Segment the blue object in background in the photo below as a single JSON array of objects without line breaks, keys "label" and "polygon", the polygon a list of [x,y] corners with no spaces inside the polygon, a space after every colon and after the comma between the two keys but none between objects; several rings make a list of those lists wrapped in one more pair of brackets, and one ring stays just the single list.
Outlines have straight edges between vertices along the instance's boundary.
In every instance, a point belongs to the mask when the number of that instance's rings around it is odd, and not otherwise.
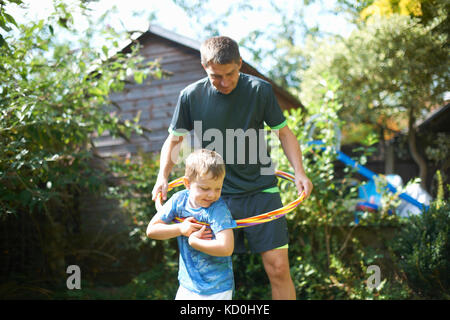
[{"label": "blue object in background", "polygon": [[377,192],[376,187],[374,180],[370,180],[365,184],[363,185],[358,188],[358,198],[363,199],[367,202],[373,204],[374,204],[378,207],[381,203],[381,195]]},{"label": "blue object in background", "polygon": [[[342,152],[338,150],[336,150],[338,160],[351,167],[356,169],[358,173],[362,175],[371,181],[373,181],[378,175],[372,171],[365,167],[359,164],[348,156]],[[428,211],[430,205],[426,205],[418,201],[405,193],[402,193],[398,196],[402,199],[422,210]],[[314,140],[307,143],[309,145],[324,145],[324,142],[320,140]],[[388,183],[386,188],[392,192],[396,194],[397,190],[392,184]],[[325,149],[325,147],[321,147],[321,149]]]}]

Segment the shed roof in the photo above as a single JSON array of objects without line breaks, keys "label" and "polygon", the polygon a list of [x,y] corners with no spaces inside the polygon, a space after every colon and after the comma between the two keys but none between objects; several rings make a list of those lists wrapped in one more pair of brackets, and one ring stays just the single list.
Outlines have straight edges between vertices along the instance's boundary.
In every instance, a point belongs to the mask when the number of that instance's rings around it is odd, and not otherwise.
[{"label": "shed roof", "polygon": [[[187,49],[200,56],[200,48],[201,42],[176,33],[156,25],[151,24],[146,32],[145,32],[135,40],[142,42],[148,38],[154,36],[167,40],[177,45],[179,45]],[[282,106],[283,109],[298,108],[306,109],[301,102],[286,90],[279,86],[272,80],[261,73],[254,67],[244,60],[241,70],[242,72],[257,76],[269,82],[272,86],[276,95],[283,98],[286,101],[293,107],[287,107]],[[125,51],[129,50],[132,44],[131,43],[123,49]]]},{"label": "shed roof", "polygon": [[419,131],[447,132],[450,132],[450,126],[448,125],[450,121],[450,103],[446,103],[445,105],[433,111],[422,121],[417,124]]}]

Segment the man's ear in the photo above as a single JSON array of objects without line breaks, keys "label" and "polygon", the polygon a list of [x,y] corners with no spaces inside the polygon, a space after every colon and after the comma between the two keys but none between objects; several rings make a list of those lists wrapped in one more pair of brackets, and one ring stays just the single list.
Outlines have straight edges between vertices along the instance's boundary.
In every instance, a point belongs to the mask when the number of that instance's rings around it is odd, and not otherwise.
[{"label": "man's ear", "polygon": [[187,177],[185,177],[184,176],[183,181],[185,188],[189,190],[190,188],[190,183]]},{"label": "man's ear", "polygon": [[239,65],[239,69],[237,70],[240,70],[242,66],[243,62],[241,57],[240,59]]}]

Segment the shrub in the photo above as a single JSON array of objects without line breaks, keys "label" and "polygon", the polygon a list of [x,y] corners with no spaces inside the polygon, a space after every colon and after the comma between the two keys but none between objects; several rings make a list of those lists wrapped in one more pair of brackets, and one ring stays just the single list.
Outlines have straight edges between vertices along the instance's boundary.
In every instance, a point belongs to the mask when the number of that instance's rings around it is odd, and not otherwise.
[{"label": "shrub", "polygon": [[398,265],[403,272],[411,289],[418,295],[424,298],[439,299],[450,299],[450,203],[448,199],[444,203],[440,205],[436,202],[431,205],[429,210],[420,215],[413,216],[391,244],[394,255]]}]

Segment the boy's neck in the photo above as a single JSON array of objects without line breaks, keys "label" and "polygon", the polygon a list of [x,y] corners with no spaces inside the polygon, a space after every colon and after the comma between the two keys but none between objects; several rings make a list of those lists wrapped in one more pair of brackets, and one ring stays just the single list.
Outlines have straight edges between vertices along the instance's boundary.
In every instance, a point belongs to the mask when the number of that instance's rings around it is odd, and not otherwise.
[{"label": "boy's neck", "polygon": [[202,206],[197,205],[190,195],[188,197],[188,203],[189,207],[193,208],[194,209],[198,209]]}]

